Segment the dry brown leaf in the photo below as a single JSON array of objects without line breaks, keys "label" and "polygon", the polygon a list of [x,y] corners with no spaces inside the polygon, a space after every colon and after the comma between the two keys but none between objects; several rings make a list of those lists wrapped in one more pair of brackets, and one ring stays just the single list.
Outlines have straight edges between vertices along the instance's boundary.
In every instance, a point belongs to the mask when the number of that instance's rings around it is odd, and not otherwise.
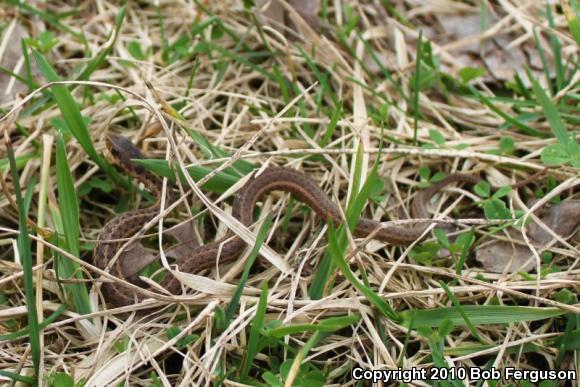
[{"label": "dry brown leaf", "polygon": [[179,242],[173,246],[165,251],[165,255],[172,257],[182,257],[192,253],[190,252],[199,246],[199,244],[195,236],[196,235],[193,229],[193,222],[187,222],[179,225],[166,232],[166,234],[171,236]]},{"label": "dry brown leaf", "polygon": [[148,265],[157,260],[159,256],[158,252],[153,249],[144,247],[141,243],[135,242],[126,247],[121,253],[118,259],[120,260],[122,273],[127,278],[131,278],[135,276]]},{"label": "dry brown leaf", "polygon": [[[121,261],[122,273],[127,278],[131,278],[137,275],[143,269],[150,264],[160,259],[160,255],[157,250],[145,247],[140,243],[136,242],[128,246],[121,254],[119,258]],[[165,232],[165,234],[174,238],[178,243],[164,250],[165,255],[169,257],[182,257],[191,253],[192,250],[199,246],[199,244],[192,229],[192,222],[185,222]]]},{"label": "dry brown leaf", "polygon": [[[482,19],[479,13],[466,14],[459,12],[452,14],[443,12],[435,15],[439,25],[437,30],[433,28],[427,31],[426,35],[430,40],[443,47],[448,53],[453,55],[453,65],[451,69],[445,69],[454,72],[463,67],[485,67],[488,73],[481,78],[485,81],[502,80],[512,80],[514,73],[518,73],[523,80],[527,80],[525,68],[528,67],[540,74],[543,66],[536,53],[533,37],[522,41],[522,32],[526,32],[526,27],[517,23],[509,28],[505,24],[504,15],[497,15],[493,12],[488,12],[485,30],[482,30]],[[553,68],[551,58],[547,58],[549,67]]]},{"label": "dry brown leaf", "polygon": [[487,272],[498,273],[506,272],[511,273],[519,271],[528,271],[532,270],[535,264],[532,251],[528,247],[503,241],[495,241],[490,244],[478,247],[476,251],[476,259]]},{"label": "dry brown leaf", "polygon": [[[566,200],[550,208],[541,216],[541,220],[558,235],[566,238],[572,235],[580,222],[580,200]],[[536,223],[534,223],[529,226],[529,236],[535,241],[542,245],[549,243],[553,237]]]},{"label": "dry brown leaf", "polygon": [[[282,34],[286,34],[288,29],[299,32],[297,27],[288,14],[280,0],[257,0],[256,7],[261,13],[267,23]],[[318,14],[320,10],[321,6],[320,0],[288,0],[287,4],[294,8],[296,11],[311,28],[318,30],[321,24]]]},{"label": "dry brown leaf", "polygon": [[[535,259],[532,251],[528,246],[502,241],[495,241],[491,243],[480,247],[476,251],[476,260],[481,263],[482,267],[489,272],[500,273],[504,272],[511,273],[518,271],[529,271],[533,269],[535,265]],[[565,238],[572,236],[580,222],[580,200],[567,200],[548,209],[540,217],[541,221],[549,227],[555,233]],[[538,246],[544,246],[552,240],[552,236],[535,222],[528,227],[528,234],[532,242]],[[522,240],[515,232],[511,234],[515,239]]]}]

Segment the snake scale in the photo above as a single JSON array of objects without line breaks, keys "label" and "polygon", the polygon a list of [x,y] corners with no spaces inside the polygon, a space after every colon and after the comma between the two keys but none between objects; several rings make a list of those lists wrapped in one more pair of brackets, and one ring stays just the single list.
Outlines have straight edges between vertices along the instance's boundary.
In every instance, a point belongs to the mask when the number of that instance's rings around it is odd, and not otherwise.
[{"label": "snake scale", "polygon": [[[143,225],[155,217],[160,209],[162,180],[130,160],[145,158],[140,150],[127,139],[119,135],[111,134],[106,139],[107,147],[116,164],[126,173],[144,184],[146,188],[156,196],[157,201],[148,208],[132,210],[114,218],[106,224],[98,238],[94,251],[94,262],[98,268],[106,270],[111,260],[125,242],[120,240],[129,238],[142,229]],[[322,220],[331,220],[337,225],[343,222],[340,210],[316,183],[302,173],[288,168],[278,167],[269,167],[249,180],[238,193],[233,202],[232,215],[246,227],[252,226],[253,221],[254,207],[260,198],[272,191],[283,191],[291,193],[295,198],[311,207]],[[176,263],[182,272],[194,273],[215,266],[217,258],[222,265],[237,259],[246,246],[245,242],[230,231],[220,240],[197,247],[187,256],[178,257]],[[445,186],[453,182],[466,183],[476,183],[480,180],[470,175],[454,173],[417,194],[411,205],[411,212],[414,218],[429,219],[427,204],[432,196]],[[373,239],[396,245],[407,245],[418,240],[429,225],[405,226],[384,225],[374,234]],[[144,296],[119,282],[104,282],[101,288],[107,302],[115,306],[124,306],[143,300]],[[371,219],[361,218],[354,232],[356,237],[365,237],[381,226],[380,222]],[[181,284],[177,278],[168,273],[159,284],[173,294],[181,293]],[[127,280],[123,273],[120,259],[116,259],[109,271],[116,277]]]}]

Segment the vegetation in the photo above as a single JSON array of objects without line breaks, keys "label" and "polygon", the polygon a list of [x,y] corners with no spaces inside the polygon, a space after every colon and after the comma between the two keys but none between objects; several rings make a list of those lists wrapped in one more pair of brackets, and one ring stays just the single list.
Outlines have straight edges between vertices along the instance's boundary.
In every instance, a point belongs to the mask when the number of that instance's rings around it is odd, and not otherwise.
[{"label": "vegetation", "polygon": [[[0,165],[1,349],[0,378],[8,382],[56,386],[113,385],[236,384],[285,386],[366,385],[353,379],[352,369],[459,368],[463,367],[580,370],[579,245],[575,233],[579,219],[580,151],[578,127],[580,21],[577,1],[531,2],[516,8],[515,2],[482,0],[437,2],[384,1],[259,1],[127,2],[5,1],[0,9]],[[150,156],[138,164],[172,182],[182,202],[164,216],[162,228],[151,227],[130,256],[153,254],[163,230],[164,249],[183,238],[183,228],[193,225],[195,238],[185,246],[212,241],[232,226],[231,215],[218,216],[215,207],[227,210],[244,177],[266,165],[282,165],[305,171],[344,209],[344,226],[322,223],[309,208],[285,194],[273,194],[258,206],[253,234],[257,241],[236,262],[205,273],[183,274],[184,294],[122,308],[109,307],[98,291],[105,278],[93,269],[93,246],[105,223],[118,214],[153,203],[150,193],[112,165],[103,140],[109,131],[127,136]],[[414,194],[457,171],[482,177],[478,185],[446,188],[429,206],[435,217],[464,218],[408,247],[395,247],[351,235],[360,217],[405,223]],[[449,379],[426,383],[439,386],[482,385],[483,380]],[[159,261],[140,272],[150,281],[159,280]],[[536,215],[555,231],[540,241]],[[531,385],[531,381],[499,380],[488,385]],[[203,196],[192,195],[192,181],[197,181]],[[492,262],[478,259],[493,246]],[[566,385],[564,381],[543,381],[542,386]]]}]

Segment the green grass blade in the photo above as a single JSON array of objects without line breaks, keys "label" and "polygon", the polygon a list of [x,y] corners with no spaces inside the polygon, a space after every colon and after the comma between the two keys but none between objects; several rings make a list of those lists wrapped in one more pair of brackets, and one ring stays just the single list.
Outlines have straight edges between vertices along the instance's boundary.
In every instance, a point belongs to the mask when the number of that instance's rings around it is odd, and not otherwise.
[{"label": "green grass blade", "polygon": [[459,314],[463,317],[465,324],[468,328],[474,337],[479,341],[484,344],[484,342],[471,321],[469,317],[465,312],[462,306],[446,284],[440,280],[439,282],[440,286],[444,289],[445,293],[452,302],[454,306],[457,310]]},{"label": "green grass blade", "polygon": [[81,42],[81,43],[86,44],[86,41],[82,33],[76,31],[67,25],[60,22],[60,20],[54,15],[49,12],[43,11],[33,6],[26,2],[22,2],[18,0],[6,0],[6,4],[14,6],[20,9],[24,13],[33,15],[38,17],[48,23],[65,32],[69,33]]},{"label": "green grass blade", "polygon": [[105,47],[91,60],[87,63],[83,70],[79,75],[77,79],[82,81],[90,79],[90,77],[95,70],[98,69],[112,51],[115,45],[121,28],[123,23],[126,12],[126,7],[125,5],[126,1],[123,1],[123,5],[119,10],[115,18],[115,23],[108,40],[110,43]]},{"label": "green grass blade", "polygon": [[39,86],[34,81],[30,59],[28,50],[28,46],[25,39],[23,37],[21,40],[21,50],[24,61],[25,74],[26,74],[25,84],[28,86],[29,92],[31,92]]},{"label": "green grass blade", "polygon": [[294,324],[268,329],[265,333],[265,335],[279,339],[288,335],[306,332],[323,332],[332,333],[357,323],[361,319],[361,315],[357,314],[352,314],[354,315],[331,317],[320,321],[314,324]]},{"label": "green grass blade", "polygon": [[[345,229],[341,226],[338,231],[335,231],[334,225],[330,221],[328,234],[329,242],[328,253],[333,264],[340,269],[347,280],[369,300],[381,313],[395,321],[399,319],[398,315],[391,306],[370,288],[356,278],[350,269],[344,258],[344,253],[348,243],[347,235]],[[377,158],[364,184],[358,193],[353,188],[346,214],[346,218],[347,224],[351,232],[355,229],[363,210],[365,203],[367,202],[371,192],[371,188],[375,182],[374,180],[378,178],[377,173],[379,158]],[[355,164],[355,174],[359,174],[362,166],[361,149],[357,153],[357,161]],[[378,149],[382,149],[382,137]]]},{"label": "green grass blade", "polygon": [[256,237],[256,244],[252,249],[244,267],[242,274],[233,296],[225,311],[225,324],[224,328],[227,328],[239,304],[240,299],[251,269],[259,253],[259,251],[265,240],[272,223],[272,217],[268,214],[260,228]]},{"label": "green grass blade", "polygon": [[580,22],[576,13],[570,6],[569,1],[567,0],[561,2],[562,8],[568,24],[569,29],[573,37],[576,42],[576,44],[580,46]]},{"label": "green grass blade", "polygon": [[[310,298],[319,300],[322,296],[325,288],[329,288],[333,285],[328,281],[335,266],[333,264],[334,260],[330,251],[327,251],[317,269],[313,280],[308,290]],[[358,222],[358,217],[356,217],[356,211],[352,211],[352,205],[356,202],[361,180],[362,170],[363,155],[361,146],[359,145],[356,155],[356,160],[354,165],[352,191],[348,200],[347,209],[347,224],[350,226],[352,222]],[[335,250],[344,252],[347,246],[347,236],[345,230],[341,227],[336,237],[337,246]],[[362,195],[359,200],[363,200]],[[353,227],[349,227],[352,231]],[[351,211],[349,217],[349,210]],[[348,222],[350,218],[352,221]]]},{"label": "green grass blade", "polygon": [[508,123],[512,125],[518,129],[523,133],[536,137],[541,138],[548,138],[549,136],[545,133],[537,130],[524,124],[518,120],[513,118],[497,107],[493,104],[489,98],[482,94],[477,91],[473,86],[469,85],[468,87],[472,94],[480,101],[484,104],[491,110],[506,121]]},{"label": "green grass blade", "polygon": [[[114,180],[116,184],[126,187],[126,180],[122,179],[116,170],[109,165],[103,157],[97,154],[82,116],[79,108],[68,89],[62,85],[54,85],[52,88],[54,98],[69,129],[84,150],[95,163],[110,177]],[[61,81],[53,68],[43,56],[35,50],[31,50],[41,72],[47,81],[52,82]]]},{"label": "green grass blade", "polygon": [[554,89],[551,81],[550,70],[551,68],[548,64],[545,53],[541,44],[539,37],[537,33],[537,29],[534,29],[534,36],[536,48],[541,61],[545,76],[546,83],[548,87],[548,90],[550,90],[550,94],[554,95]]},{"label": "green grass blade", "polygon": [[308,324],[315,327],[314,333],[302,347],[294,359],[291,366],[286,384],[291,385],[295,385],[293,383],[292,377],[297,377],[300,372],[300,367],[306,357],[311,350],[313,348],[322,340],[334,332],[356,323],[360,320],[361,316],[359,315],[350,315],[352,316],[347,316],[331,318],[324,320],[317,324]]},{"label": "green grass blade", "polygon": [[[80,257],[80,242],[79,205],[67,157],[66,149],[62,135],[59,133],[57,137],[56,162],[56,168],[58,199],[59,206],[63,227],[64,249],[76,257]],[[65,291],[68,297],[72,302],[77,312],[83,314],[91,313],[88,293],[85,285],[78,283],[71,283],[64,286]],[[57,263],[59,267],[58,272],[66,279],[82,279],[82,272],[79,264],[64,257],[57,253]]]},{"label": "green grass blade", "polygon": [[32,258],[31,244],[26,216],[27,210],[24,205],[24,200],[21,193],[20,178],[17,168],[11,141],[9,139],[5,131],[5,139],[10,167],[18,209],[18,213],[19,233],[17,239],[17,244],[22,264],[25,296],[28,312],[28,320],[29,338],[32,360],[36,376],[39,375],[40,359],[42,350],[40,344],[40,332],[38,320],[38,313],[36,307],[36,301],[32,269],[33,265]]},{"label": "green grass blade", "polygon": [[36,385],[37,383],[36,379],[35,378],[17,374],[9,371],[0,370],[0,376],[3,376],[10,379],[14,382],[16,382],[16,381],[30,385]]},{"label": "green grass blade", "polygon": [[[209,160],[216,158],[227,158],[232,156],[232,154],[223,150],[209,142],[205,137],[189,127],[184,125],[183,128],[195,142],[199,146],[201,150]],[[255,169],[255,166],[244,160],[238,160],[232,165],[246,175]],[[228,167],[223,172],[227,172],[235,176],[242,177],[234,168]]]},{"label": "green grass blade", "polygon": [[[62,305],[39,324],[39,329],[42,330],[46,328],[50,324],[57,320],[67,309],[67,305]],[[29,336],[30,329],[27,327],[15,332],[10,333],[6,334],[0,335],[0,341],[8,341],[17,339]]]},{"label": "green grass blade", "polygon": [[[464,356],[479,352],[486,350],[490,350],[494,349],[499,352],[500,348],[496,345],[492,345],[473,344],[469,345],[463,345],[458,347],[450,348],[445,348],[443,353],[447,356]],[[533,352],[537,352],[541,351],[542,347],[538,345],[527,343],[527,344],[510,347],[505,349],[505,353],[510,354],[519,354]]]},{"label": "green grass blade", "polygon": [[26,190],[24,198],[24,207],[26,210],[25,216],[28,217],[28,211],[32,202],[34,193],[35,193],[35,189],[38,182],[38,179],[36,175],[31,176],[31,177]]},{"label": "green grass blade", "polygon": [[540,105],[543,109],[546,118],[550,124],[550,128],[560,144],[566,145],[570,142],[570,138],[562,120],[559,115],[558,110],[532,73],[528,70],[527,72],[528,76],[532,83],[532,89]]},{"label": "green grass blade", "polygon": [[[62,85],[56,85],[52,87],[55,100],[62,114],[64,120],[75,137],[79,142],[85,151],[91,158],[94,162],[103,162],[94,147],[79,108],[72,96],[66,87]],[[38,65],[40,70],[47,81],[52,82],[57,82],[61,80],[46,59],[37,50],[32,50],[33,55]]]},{"label": "green grass blade", "polygon": [[332,271],[334,267],[330,256],[327,252],[319,264],[316,270],[314,278],[308,289],[308,294],[311,299],[316,300],[321,299],[329,279]]},{"label": "green grass blade", "polygon": [[342,104],[338,104],[334,110],[330,119],[330,121],[326,128],[326,129],[319,143],[320,147],[323,148],[329,143],[331,138],[334,133],[337,126],[338,121],[342,116],[343,108]]},{"label": "green grass blade", "polygon": [[[25,166],[29,161],[33,159],[38,158],[38,154],[35,152],[28,152],[20,155],[15,158],[15,164],[18,171]],[[10,168],[10,161],[8,157],[0,159],[0,172],[4,172]]]},{"label": "green grass blade", "polygon": [[415,68],[412,105],[413,107],[413,145],[417,146],[417,133],[418,129],[419,109],[420,83],[420,73],[422,57],[422,30],[420,30],[418,39],[417,48]]},{"label": "green grass blade", "polygon": [[[347,225],[352,232],[355,228],[370,194],[370,189],[373,183],[373,179],[377,178],[376,173],[378,166],[378,158],[370,172],[369,176],[362,189],[358,191],[360,185],[362,169],[362,148],[359,146],[356,156],[357,159],[354,168],[353,187],[348,202],[346,214]],[[328,280],[334,268],[333,264],[334,260],[329,250],[323,258],[317,269],[313,280],[308,290],[308,293],[311,299],[321,299],[325,288],[332,285]],[[347,236],[345,230],[341,227],[336,237],[337,241],[336,251],[339,256],[342,257],[347,245]],[[379,148],[382,148],[382,140]]]},{"label": "green grass blade", "polygon": [[379,67],[382,76],[389,81],[400,97],[406,100],[410,105],[411,102],[399,83],[393,78],[392,74],[385,66],[382,59],[378,57],[375,51],[366,39],[357,31],[357,36],[359,40],[363,43],[366,53],[369,54],[374,63]]},{"label": "green grass blade", "polygon": [[[156,159],[134,159],[133,162],[144,167],[159,176],[166,177],[171,181],[175,182],[176,180],[175,172],[171,168],[169,164],[166,160]],[[207,191],[214,192],[223,193],[239,180],[239,177],[231,175],[225,171],[221,171],[204,184],[201,188]],[[200,166],[191,166],[186,169],[194,181],[198,181],[213,171],[212,169]],[[182,182],[187,182],[179,169],[177,172]]]},{"label": "green grass blade", "polygon": [[[471,229],[466,233],[461,235],[465,235],[465,239],[463,241],[462,251],[456,266],[456,274],[460,275],[463,267],[468,257],[469,252],[471,247],[475,241],[475,235],[473,229]],[[454,278],[453,283],[455,284],[457,280]]]},{"label": "green grass blade", "polygon": [[[440,337],[436,332],[432,332],[427,338],[427,342],[431,352],[432,361],[438,369],[451,368],[447,362],[444,357],[444,337]],[[465,387],[464,383],[461,380],[448,378],[441,381],[443,386],[447,386],[451,385],[455,387]]]},{"label": "green grass blade", "polygon": [[[526,321],[535,321],[560,316],[568,312],[555,308],[539,308],[533,307],[511,306],[481,305],[470,305],[463,306],[463,310],[470,320],[474,325],[487,324],[493,324],[514,323]],[[398,313],[402,319],[401,324],[407,328],[414,319],[413,326],[418,327],[426,326],[431,327],[438,327],[444,320],[451,320],[455,326],[461,326],[465,325],[465,319],[455,307],[445,307],[436,309],[422,310],[409,310]]]},{"label": "green grass blade", "polygon": [[234,62],[237,62],[259,73],[270,80],[268,81],[276,82],[276,77],[270,72],[266,70],[262,67],[252,62],[242,55],[236,53],[230,50],[217,45],[210,44],[210,47],[223,55]]},{"label": "green grass blade", "polygon": [[334,91],[328,81],[328,73],[322,73],[311,57],[299,46],[298,47],[301,55],[305,60],[313,75],[318,80],[324,95],[330,97],[334,105],[337,105],[338,103],[337,97]]},{"label": "green grass blade", "polygon": [[328,233],[329,243],[329,249],[330,255],[335,266],[339,268],[347,280],[371,302],[382,314],[395,321],[398,320],[397,312],[394,311],[391,306],[371,289],[366,286],[355,277],[345,260],[340,250],[341,246],[338,240],[338,236],[333,224],[329,223],[328,225],[329,229]]},{"label": "green grass blade", "polygon": [[267,309],[268,285],[266,281],[263,281],[262,290],[254,319],[251,327],[246,354],[243,359],[240,374],[241,379],[244,380],[247,378],[254,359],[258,351],[258,347],[260,335],[260,331],[262,330],[264,322],[264,317]]},{"label": "green grass blade", "polygon": [[0,73],[6,74],[8,76],[14,78],[18,81],[24,84],[29,85],[29,84],[26,78],[23,77],[4,67],[0,66]]},{"label": "green grass blade", "polygon": [[[551,31],[549,33],[550,37],[550,41],[552,49],[552,53],[554,60],[554,64],[556,75],[556,84],[557,88],[556,91],[558,92],[564,88],[565,84],[565,71],[563,63],[562,54],[562,46],[556,34]],[[552,9],[553,5],[546,3],[546,12],[549,25],[551,29],[555,30],[555,23]]]}]

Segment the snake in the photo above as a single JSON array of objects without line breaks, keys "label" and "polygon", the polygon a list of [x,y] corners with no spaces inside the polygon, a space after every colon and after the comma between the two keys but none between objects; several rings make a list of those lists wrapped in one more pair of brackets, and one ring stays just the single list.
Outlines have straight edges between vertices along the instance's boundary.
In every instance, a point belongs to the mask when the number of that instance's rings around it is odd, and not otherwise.
[{"label": "snake", "polygon": [[[97,240],[93,253],[93,259],[96,266],[125,281],[141,286],[143,281],[125,278],[119,258],[112,261],[127,239],[140,231],[144,225],[158,215],[161,207],[161,193],[163,180],[131,160],[145,159],[144,154],[128,139],[120,135],[111,133],[106,136],[106,146],[116,166],[125,173],[143,184],[156,198],[155,203],[145,208],[131,210],[113,218],[104,226]],[[264,169],[261,173],[253,175],[237,193],[233,199],[232,215],[247,228],[253,224],[255,206],[260,199],[272,191],[285,191],[311,208],[323,221],[331,221],[337,226],[344,223],[341,210],[314,181],[301,172],[287,167],[270,166]],[[181,272],[196,273],[214,266],[219,259],[220,266],[229,263],[238,258],[247,245],[245,241],[230,230],[225,236],[216,241],[193,248],[189,254],[176,258],[175,262]],[[428,224],[417,224],[412,226],[383,224],[376,220],[361,218],[353,232],[356,237],[363,238],[370,235],[374,239],[393,245],[406,246],[418,240],[427,231]],[[449,184],[454,183],[463,183],[476,184],[480,179],[470,175],[459,173],[452,173],[416,194],[411,204],[411,215],[417,219],[426,219],[430,217],[427,206],[433,195]],[[120,307],[143,301],[146,296],[119,281],[103,281],[101,289],[106,301],[113,306]],[[181,294],[181,283],[173,274],[167,273],[159,284],[171,294]],[[169,203],[172,199],[170,193],[166,198]]]}]

